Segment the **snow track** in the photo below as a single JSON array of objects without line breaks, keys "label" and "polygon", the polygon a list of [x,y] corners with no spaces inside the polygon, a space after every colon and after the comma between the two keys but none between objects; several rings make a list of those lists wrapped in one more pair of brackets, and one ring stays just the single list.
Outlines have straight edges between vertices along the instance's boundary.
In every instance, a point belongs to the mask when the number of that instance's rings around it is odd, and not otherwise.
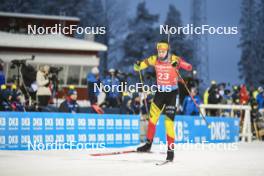
[{"label": "snow track", "polygon": [[[255,142],[251,143],[238,143],[237,150],[229,151],[191,150],[187,151],[183,150],[175,150],[175,159],[173,163],[169,163],[163,166],[157,166],[154,164],[165,160],[166,156],[163,152],[160,152],[158,146],[154,146],[153,149],[154,153],[133,153],[108,156],[102,156],[94,157],[89,155],[89,152],[85,151],[15,151],[0,151],[0,176],[13,176],[17,175],[22,176],[56,176],[60,175],[67,176],[73,175],[75,176],[84,175],[95,176],[99,175],[110,176],[149,176],[172,175],[189,176],[194,175],[203,176],[210,175],[217,176],[224,175],[228,176],[233,175],[241,176],[245,175],[256,176],[260,176],[264,175],[264,169],[263,165],[264,161],[264,143],[260,142]],[[113,151],[124,150],[122,149],[110,149]]]}]

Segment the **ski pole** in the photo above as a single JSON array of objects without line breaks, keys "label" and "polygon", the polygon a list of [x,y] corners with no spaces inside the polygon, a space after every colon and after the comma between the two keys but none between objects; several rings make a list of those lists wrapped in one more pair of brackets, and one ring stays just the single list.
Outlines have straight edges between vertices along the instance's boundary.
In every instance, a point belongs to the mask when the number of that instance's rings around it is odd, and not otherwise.
[{"label": "ski pole", "polygon": [[211,128],[211,126],[206,119],[204,115],[201,111],[199,106],[194,98],[191,94],[190,90],[188,88],[186,83],[178,71],[177,69],[176,72],[181,80],[183,81],[183,84],[184,86],[191,98],[196,107],[199,111],[199,112],[201,115],[204,121],[205,121],[208,128]]},{"label": "ski pole", "polygon": [[[143,93],[143,89],[142,91],[144,96],[144,102],[146,110],[147,115],[148,113],[148,107],[146,99],[147,97],[146,98],[144,91]],[[144,84],[142,74],[140,69],[138,72],[139,72],[140,81],[143,86]],[[138,62],[135,64],[140,65],[140,61],[136,61]]]}]

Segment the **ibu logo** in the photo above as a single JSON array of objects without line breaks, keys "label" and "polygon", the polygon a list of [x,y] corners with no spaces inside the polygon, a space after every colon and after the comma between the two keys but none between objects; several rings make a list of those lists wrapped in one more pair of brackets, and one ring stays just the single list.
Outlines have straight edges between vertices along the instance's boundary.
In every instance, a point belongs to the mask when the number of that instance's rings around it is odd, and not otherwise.
[{"label": "ibu logo", "polygon": [[137,120],[132,120],[132,128],[134,129],[138,129],[139,127],[139,121]]},{"label": "ibu logo", "polygon": [[132,136],[132,141],[138,141],[139,139],[139,135],[137,133],[133,133]]},{"label": "ibu logo", "polygon": [[89,134],[88,136],[89,142],[96,142],[96,135],[94,134]]},{"label": "ibu logo", "polygon": [[114,134],[107,134],[106,138],[106,142],[109,143],[113,143],[114,139]]},{"label": "ibu logo", "polygon": [[67,135],[66,136],[66,141],[69,142],[75,141],[75,137],[74,134],[69,134]]},{"label": "ibu logo", "polygon": [[122,129],[122,120],[120,119],[116,119],[115,122],[116,129]]},{"label": "ibu logo", "polygon": [[45,135],[45,142],[48,143],[53,143],[54,141],[54,136],[52,135]]},{"label": "ibu logo", "polygon": [[11,129],[17,129],[18,127],[19,122],[18,118],[9,118],[9,129],[13,130]]},{"label": "ibu logo", "polygon": [[85,129],[86,125],[86,119],[84,118],[79,118],[78,121],[78,128],[81,129]]},{"label": "ibu logo", "polygon": [[53,129],[53,118],[45,118],[45,122],[44,120],[45,124],[45,129]]},{"label": "ibu logo", "polygon": [[64,142],[64,135],[56,135],[56,141],[59,142]]},{"label": "ibu logo", "polygon": [[118,133],[119,134],[116,134],[115,138],[117,143],[122,143],[122,139],[123,140],[122,134]]},{"label": "ibu logo", "polygon": [[8,139],[8,143],[11,145],[17,145],[18,143],[18,136],[16,135],[11,135],[13,136],[9,136]]},{"label": "ibu logo", "polygon": [[97,136],[98,142],[104,142],[105,140],[105,135],[103,134],[98,134]]},{"label": "ibu logo", "polygon": [[29,129],[30,127],[30,118],[21,118],[21,128],[24,129]]},{"label": "ibu logo", "polygon": [[27,145],[30,141],[30,135],[22,135],[21,138],[21,144],[23,145]]},{"label": "ibu logo", "polygon": [[126,141],[130,141],[131,137],[130,139],[130,134],[129,133],[125,133],[124,136],[124,140]]},{"label": "ibu logo", "polygon": [[0,117],[0,128],[3,127],[7,126],[6,125],[6,119],[4,117]]},{"label": "ibu logo", "polygon": [[107,119],[106,121],[106,125],[107,129],[113,129],[114,127],[114,119]]},{"label": "ibu logo", "polygon": [[97,119],[98,130],[99,129],[104,129],[105,122],[104,119]]},{"label": "ibu logo", "polygon": [[36,143],[43,143],[43,139],[42,135],[33,135],[33,142]]},{"label": "ibu logo", "polygon": [[74,119],[72,118],[67,118],[66,121],[66,128],[69,129],[74,129]]},{"label": "ibu logo", "polygon": [[130,120],[126,120],[128,119],[124,120],[124,128],[126,129],[130,129]]},{"label": "ibu logo", "polygon": [[56,125],[56,129],[63,129],[64,127],[64,119],[62,118],[56,118],[55,121]]},{"label": "ibu logo", "polygon": [[81,142],[86,142],[87,140],[86,134],[79,134],[78,137],[78,141]]},{"label": "ibu logo", "polygon": [[5,145],[6,144],[5,137],[6,136],[0,136],[0,145]]},{"label": "ibu logo", "polygon": [[43,124],[42,123],[42,118],[33,118],[33,128],[36,130],[40,130],[41,129]]},{"label": "ibu logo", "polygon": [[95,129],[96,127],[96,119],[88,119],[88,128],[91,129]]}]

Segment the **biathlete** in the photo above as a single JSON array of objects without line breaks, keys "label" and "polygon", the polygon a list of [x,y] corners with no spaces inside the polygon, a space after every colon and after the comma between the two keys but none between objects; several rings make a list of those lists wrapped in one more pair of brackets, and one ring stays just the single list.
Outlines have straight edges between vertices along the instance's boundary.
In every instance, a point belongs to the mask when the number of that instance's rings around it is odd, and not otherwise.
[{"label": "biathlete", "polygon": [[160,116],[163,111],[165,115],[165,120],[166,136],[168,147],[166,161],[173,161],[174,157],[174,142],[175,136],[174,125],[174,121],[176,110],[176,98],[178,91],[178,83],[179,77],[178,72],[181,68],[188,71],[192,71],[192,65],[188,63],[182,58],[168,52],[170,45],[166,42],[162,41],[162,42],[157,43],[157,54],[149,57],[140,62],[134,64],[134,71],[140,71],[150,66],[154,67],[156,72],[157,86],[158,88],[150,107],[149,118],[148,129],[146,137],[147,139],[146,143],[142,146],[137,148],[137,152],[148,152],[150,151],[155,133],[156,125]]}]

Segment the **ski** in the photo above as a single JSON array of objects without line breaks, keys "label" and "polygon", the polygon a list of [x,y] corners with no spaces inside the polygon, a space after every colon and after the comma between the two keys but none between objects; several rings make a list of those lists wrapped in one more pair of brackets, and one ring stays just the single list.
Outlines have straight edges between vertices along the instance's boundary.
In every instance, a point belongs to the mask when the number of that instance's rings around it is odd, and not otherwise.
[{"label": "ski", "polygon": [[159,163],[156,163],[156,166],[160,166],[165,165],[172,162],[172,161],[167,160]]},{"label": "ski", "polygon": [[[148,154],[155,153],[150,151],[148,152],[139,152],[135,150],[125,150],[123,151],[116,151],[112,152],[100,153],[94,153],[89,155],[92,156],[101,156],[116,155],[126,154],[133,153],[141,153],[145,154],[144,153]],[[165,154],[164,152],[160,152],[160,154]]]},{"label": "ski", "polygon": [[135,150],[126,150],[124,151],[118,151],[112,152],[102,153],[98,153],[90,154],[90,156],[105,156],[112,155],[116,155],[125,154],[138,152]]}]

